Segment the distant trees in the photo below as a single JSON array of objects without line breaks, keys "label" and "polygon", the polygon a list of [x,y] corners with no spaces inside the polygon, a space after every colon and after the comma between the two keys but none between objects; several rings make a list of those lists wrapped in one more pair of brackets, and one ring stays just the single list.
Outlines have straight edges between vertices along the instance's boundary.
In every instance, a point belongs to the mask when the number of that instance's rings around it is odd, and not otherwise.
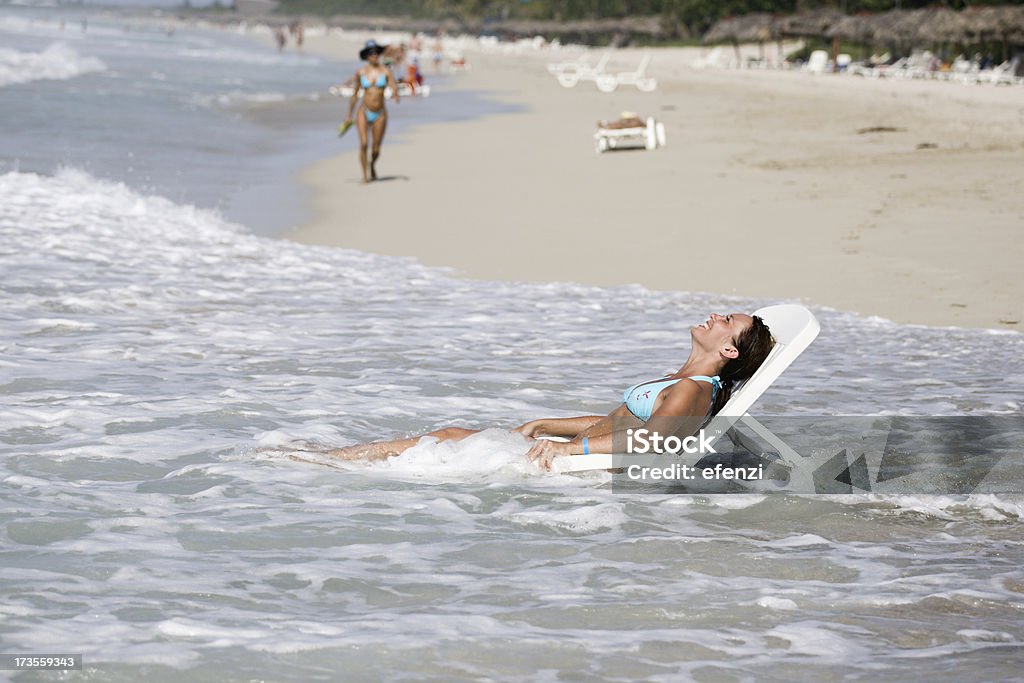
[{"label": "distant trees", "polygon": [[281,0],[281,9],[286,12],[331,15],[373,15],[439,19],[452,19],[466,21],[521,19],[565,21],[643,16],[658,16],[665,24],[676,23],[685,25],[688,34],[702,35],[710,26],[723,17],[759,12],[774,14],[788,14],[823,8],[833,8],[849,14],[942,6],[957,10],[968,6],[989,5],[1024,4],[1023,0],[840,0]]}]

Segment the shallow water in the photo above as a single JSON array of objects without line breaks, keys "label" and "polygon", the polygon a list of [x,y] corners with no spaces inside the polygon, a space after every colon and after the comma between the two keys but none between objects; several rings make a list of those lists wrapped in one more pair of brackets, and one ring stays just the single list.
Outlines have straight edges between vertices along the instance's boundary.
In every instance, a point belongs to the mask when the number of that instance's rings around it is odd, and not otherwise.
[{"label": "shallow water", "polygon": [[[608,412],[625,386],[676,368],[688,352],[687,326],[714,311],[749,310],[771,302],[708,294],[462,280],[410,260],[267,239],[208,211],[67,168],[51,176],[19,171],[0,175],[0,421],[0,639],[6,652],[76,652],[85,655],[86,670],[62,679],[103,681],[350,680],[712,680],[1017,680],[1024,660],[1024,580],[1020,496],[671,496],[613,492],[608,475],[563,476],[540,473],[524,462],[524,441],[504,430],[530,418]],[[907,326],[818,308],[822,335],[754,408],[761,415],[1020,415],[1024,384],[1024,338],[1020,333]],[[376,464],[294,462],[282,451],[256,451],[299,438],[342,445],[453,424],[490,430],[456,445],[426,443],[396,459]]]},{"label": "shallow water", "polygon": [[[0,177],[3,321],[0,340],[3,546],[3,637],[7,651],[81,651],[89,680],[191,680],[374,679],[612,680],[905,679],[910,671],[948,680],[1011,680],[1020,668],[1024,585],[1018,497],[920,497],[666,496],[612,493],[607,477],[541,475],[524,463],[521,438],[496,428],[455,446],[427,444],[385,464],[321,466],[254,449],[298,438],[342,444],[445,425],[508,427],[531,417],[607,411],[616,402],[616,388],[675,366],[685,353],[685,324],[713,310],[749,309],[763,303],[705,294],[465,281],[408,260],[261,239],[206,213],[68,170],[50,178],[16,172]],[[911,327],[819,309],[823,334],[758,405],[762,414],[1001,413],[1020,411],[1022,338],[1015,333]],[[986,360],[994,353],[1010,359],[998,375]]]}]

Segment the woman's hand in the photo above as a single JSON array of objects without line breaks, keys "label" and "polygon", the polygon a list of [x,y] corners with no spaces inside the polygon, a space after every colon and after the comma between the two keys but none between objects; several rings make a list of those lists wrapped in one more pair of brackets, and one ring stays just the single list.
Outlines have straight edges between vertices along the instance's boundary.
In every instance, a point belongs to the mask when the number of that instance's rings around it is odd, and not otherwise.
[{"label": "woman's hand", "polygon": [[527,454],[528,459],[536,464],[542,469],[550,471],[553,462],[555,457],[574,454],[573,449],[575,445],[570,442],[560,442],[545,440],[540,440],[532,447]]},{"label": "woman's hand", "polygon": [[544,434],[543,427],[544,420],[533,420],[517,427],[513,431],[520,433],[528,438],[537,438],[538,435]]}]

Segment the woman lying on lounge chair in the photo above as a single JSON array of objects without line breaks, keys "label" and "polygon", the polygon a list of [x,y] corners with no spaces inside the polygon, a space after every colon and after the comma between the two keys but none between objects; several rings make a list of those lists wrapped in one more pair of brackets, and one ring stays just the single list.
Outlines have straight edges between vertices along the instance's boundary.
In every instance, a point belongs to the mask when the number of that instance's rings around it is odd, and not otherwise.
[{"label": "woman lying on lounge chair", "polygon": [[[571,437],[569,442],[538,440],[529,451],[528,457],[544,469],[550,469],[553,458],[563,455],[612,452],[613,432],[643,426],[663,434],[694,433],[701,424],[725,405],[738,384],[751,377],[769,355],[776,341],[760,317],[737,313],[729,315],[712,314],[707,321],[690,329],[691,349],[688,359],[674,374],[634,385],[624,393],[624,402],[606,416],[597,415],[536,420],[523,424],[514,430],[532,439],[542,436]],[[344,459],[380,460],[401,454],[427,436],[443,441],[463,439],[479,431],[455,427],[449,427],[409,438],[355,445],[338,449],[316,449],[316,451]]]}]

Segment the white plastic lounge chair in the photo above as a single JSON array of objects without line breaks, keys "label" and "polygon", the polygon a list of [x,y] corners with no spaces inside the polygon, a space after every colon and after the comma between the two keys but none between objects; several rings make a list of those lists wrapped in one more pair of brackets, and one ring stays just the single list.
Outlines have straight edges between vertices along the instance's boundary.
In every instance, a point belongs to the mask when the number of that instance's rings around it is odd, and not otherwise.
[{"label": "white plastic lounge chair", "polygon": [[690,67],[694,69],[700,70],[708,68],[719,68],[723,66],[722,61],[723,50],[720,46],[716,46],[707,54],[690,62]]},{"label": "white plastic lounge chair", "polygon": [[557,74],[571,72],[575,72],[583,68],[589,67],[588,53],[585,53],[575,60],[555,63],[547,63],[547,71],[552,74]]},{"label": "white plastic lounge chair", "polygon": [[814,50],[810,55],[804,68],[811,73],[816,74],[820,74],[825,73],[828,67],[829,55],[825,50]]},{"label": "white plastic lounge chair", "polygon": [[988,70],[980,71],[977,78],[977,82],[995,85],[1000,85],[1004,84],[1009,85],[1020,83],[1023,80],[1015,75],[1019,64],[1019,57],[1012,60],[1003,61],[1003,63]]},{"label": "white plastic lounge chair", "polygon": [[[709,441],[713,444],[742,418],[744,427],[751,429],[778,451],[784,459],[795,457],[793,451],[747,414],[751,406],[813,341],[820,331],[820,325],[811,312],[803,306],[792,304],[782,304],[759,309],[754,313],[765,321],[777,342],[768,357],[756,373],[735,392],[723,408],[704,429]],[[592,453],[588,455],[563,456],[554,460],[553,470],[562,473],[612,469],[614,460],[639,456]],[[702,455],[693,455],[691,465],[700,459]]]},{"label": "white plastic lounge chair", "polygon": [[645,126],[640,127],[616,129],[602,128],[597,131],[594,136],[596,152],[602,153],[611,149],[642,148],[649,150],[653,150],[666,144],[665,130],[664,125],[653,118],[648,116]]},{"label": "white plastic lounge chair", "polygon": [[607,73],[598,75],[595,79],[596,86],[603,92],[613,92],[620,85],[635,85],[640,91],[651,92],[657,88],[657,80],[646,76],[646,69],[651,60],[650,54],[645,54],[636,70],[631,72],[621,72],[614,74]]},{"label": "white plastic lounge chair", "polygon": [[595,80],[601,75],[605,73],[604,69],[610,58],[610,52],[605,52],[595,66],[584,65],[575,70],[571,70],[555,74],[559,83],[566,88],[573,88],[580,82],[584,80]]}]

